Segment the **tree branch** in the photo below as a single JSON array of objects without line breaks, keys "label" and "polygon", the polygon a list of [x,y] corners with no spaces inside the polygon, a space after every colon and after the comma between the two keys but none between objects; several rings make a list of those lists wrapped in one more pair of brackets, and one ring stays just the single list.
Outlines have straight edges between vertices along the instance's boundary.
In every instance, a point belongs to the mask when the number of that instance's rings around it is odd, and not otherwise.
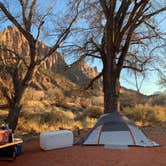
[{"label": "tree branch", "polygon": [[88,88],[93,88],[93,85],[96,80],[98,80],[103,74],[103,70],[102,72],[98,74],[95,78],[93,78],[90,82],[85,88],[85,90],[90,89]]},{"label": "tree branch", "polygon": [[107,6],[106,5],[106,0],[100,0],[100,3],[103,9],[103,11],[106,17],[108,17],[109,10]]},{"label": "tree branch", "polygon": [[9,108],[9,105],[7,104],[2,104],[4,105],[0,105],[0,109],[3,110],[5,110]]},{"label": "tree branch", "polygon": [[55,52],[65,40],[69,34],[73,25],[77,19],[79,13],[78,11],[78,7],[80,3],[80,1],[79,1],[76,8],[76,14],[75,16],[72,20],[68,26],[60,36],[54,45],[44,57],[36,62],[36,64],[39,64]]},{"label": "tree branch", "polygon": [[164,11],[166,11],[166,7],[164,7],[162,8],[157,10],[151,13],[144,16],[143,16],[142,20],[148,19],[154,16],[155,15],[156,15]]},{"label": "tree branch", "polygon": [[44,23],[44,21],[41,21],[38,27],[36,39],[35,39],[37,42],[40,35],[40,31]]},{"label": "tree branch", "polygon": [[132,35],[134,31],[137,27],[136,23],[141,15],[142,15],[143,11],[145,7],[148,2],[149,1],[140,1],[138,4],[137,2],[133,9],[131,13],[128,21],[122,32],[123,36],[125,32],[125,31],[129,28],[127,35],[127,37],[125,41],[125,43],[120,56],[119,59],[118,64],[119,74],[121,70],[122,69],[124,60],[126,56],[129,46],[131,41]]},{"label": "tree branch", "polygon": [[33,0],[31,4],[29,13],[28,18],[29,25],[28,28],[29,32],[30,30],[30,26],[32,22],[33,11],[34,11],[36,3],[37,3],[37,0]]},{"label": "tree branch", "polygon": [[141,69],[140,69],[136,67],[130,66],[125,66],[124,64],[123,68],[126,69],[130,69],[141,73],[145,70]]},{"label": "tree branch", "polygon": [[11,96],[9,96],[7,87],[5,85],[4,87],[0,86],[0,89],[2,94],[5,98],[10,106],[11,102],[12,104],[12,98],[9,97]]},{"label": "tree branch", "polygon": [[26,39],[32,38],[32,35],[31,34],[26,32],[15,18],[13,15],[12,17],[12,15],[6,8],[3,4],[4,3],[0,2],[0,8],[7,17],[19,30],[24,36]]},{"label": "tree branch", "polygon": [[[16,61],[17,59],[17,65],[18,65],[20,60],[22,60],[25,66],[28,68],[28,65],[23,57],[22,58],[19,54],[12,50],[6,47],[2,47],[0,44],[0,50],[5,51],[3,52],[8,52],[13,54],[17,57]],[[5,63],[4,62],[4,64],[5,64]]]},{"label": "tree branch", "polygon": [[94,46],[98,52],[102,53],[102,49],[101,48],[93,39],[92,37],[90,40],[90,41]]},{"label": "tree branch", "polygon": [[23,0],[19,0],[19,2],[22,8],[22,12],[23,22],[26,29],[27,25],[27,21],[26,14],[26,9],[28,4],[28,0],[25,2],[25,5]]},{"label": "tree branch", "polygon": [[117,43],[121,29],[124,22],[124,19],[126,16],[128,8],[131,3],[131,1],[127,1],[126,3],[126,1],[122,1],[122,3],[115,17],[116,22],[115,20],[116,24],[117,22],[116,27],[116,39],[115,43]]},{"label": "tree branch", "polygon": [[66,66],[64,70],[65,71],[76,66],[80,63],[83,61],[81,60],[84,60],[87,55],[88,54],[85,54],[83,55],[76,61],[71,64]]},{"label": "tree branch", "polygon": [[162,12],[166,11],[166,7],[164,7],[162,8],[157,10],[149,14],[144,15],[139,21],[137,24],[137,27],[141,24],[155,15],[156,15]]}]

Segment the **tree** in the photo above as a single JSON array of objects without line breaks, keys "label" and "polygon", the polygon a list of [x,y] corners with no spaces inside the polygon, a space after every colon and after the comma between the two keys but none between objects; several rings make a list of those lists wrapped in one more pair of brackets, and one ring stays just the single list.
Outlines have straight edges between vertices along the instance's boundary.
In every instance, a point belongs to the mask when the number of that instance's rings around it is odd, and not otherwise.
[{"label": "tree", "polygon": [[[5,0],[0,2],[0,10],[1,18],[4,18],[5,25],[10,22],[11,24],[15,26],[25,39],[28,44],[29,50],[25,55],[21,55],[13,48],[8,48],[8,45],[2,44],[0,47],[1,51],[0,58],[0,69],[1,67],[0,75],[1,73],[0,84],[1,92],[6,99],[7,102],[6,107],[9,109],[8,118],[9,125],[11,129],[15,130],[17,125],[20,112],[22,107],[21,100],[26,90],[30,83],[37,68],[46,58],[50,56],[61,46],[68,36],[71,31],[72,26],[76,20],[78,15],[78,3],[74,4],[67,8],[67,6],[63,12],[67,14],[62,17],[58,17],[56,21],[55,16],[60,15],[57,7],[55,7],[55,1],[49,1],[45,2],[37,0],[16,0],[11,2]],[[46,37],[50,36],[49,31],[54,35],[52,40],[51,40],[53,44],[45,54],[42,58],[39,54],[40,45],[42,37]],[[51,27],[55,31],[51,32]],[[70,12],[69,14],[68,9]]]},{"label": "tree", "polygon": [[[149,53],[153,46],[159,44],[162,39],[162,34],[159,30],[155,21],[155,16],[162,12],[166,11],[165,2],[159,4],[157,1],[143,0],[100,0],[96,1],[92,0],[88,1],[84,0],[82,2],[83,5],[82,16],[86,21],[84,21],[84,26],[81,28],[84,34],[84,38],[80,38],[82,41],[80,45],[74,43],[72,44],[73,50],[72,48],[73,53],[81,52],[77,60],[74,64],[80,61],[81,59],[89,56],[101,60],[103,67],[103,69],[99,75],[91,81],[88,87],[93,85],[94,81],[102,76],[103,78],[104,106],[104,113],[118,111],[120,110],[119,92],[120,94],[120,84],[119,80],[123,69],[130,69],[136,72],[144,73],[147,69],[146,65],[153,62],[153,58]],[[82,32],[79,31],[76,33],[80,34]]]},{"label": "tree", "polygon": [[160,80],[160,84],[165,87],[166,87],[166,76],[165,75],[161,75]]},{"label": "tree", "polygon": [[[166,71],[166,61],[162,61],[161,65],[162,63],[162,65],[159,66],[161,67],[156,70],[158,71],[160,78],[160,82],[159,80],[160,85],[165,89],[166,92],[166,73],[165,75]],[[164,53],[163,59],[166,59],[166,54],[165,53],[166,49],[165,51],[166,45],[164,45],[164,51],[163,55]]]},{"label": "tree", "polygon": [[[159,45],[153,48],[150,52],[151,55],[154,56],[157,62],[158,63],[154,63],[153,65],[153,69],[155,73],[156,72],[159,78],[158,83],[161,87],[161,88],[165,89],[166,87],[166,61],[165,62],[166,56],[166,39],[164,38],[163,37],[163,42]],[[161,58],[158,58],[159,57]]]}]

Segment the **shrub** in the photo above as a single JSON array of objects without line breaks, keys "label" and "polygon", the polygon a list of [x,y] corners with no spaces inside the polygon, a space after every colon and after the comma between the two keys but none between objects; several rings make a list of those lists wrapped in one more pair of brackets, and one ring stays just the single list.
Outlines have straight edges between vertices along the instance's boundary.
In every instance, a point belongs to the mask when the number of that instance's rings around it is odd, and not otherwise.
[{"label": "shrub", "polygon": [[124,109],[124,113],[128,118],[133,120],[134,121],[141,121],[143,118],[143,113],[141,109],[135,108],[137,107],[131,108],[128,107]]},{"label": "shrub", "polygon": [[137,105],[133,108],[125,108],[124,111],[125,115],[130,119],[131,119],[136,122],[137,121],[139,121],[143,123],[144,124],[148,123],[151,124],[155,124],[161,122],[166,122],[166,109],[163,107],[157,106],[141,105]]},{"label": "shrub", "polygon": [[94,119],[87,117],[82,121],[82,124],[83,128],[92,128],[96,122],[97,120],[98,119]]},{"label": "shrub", "polygon": [[146,121],[150,122],[155,123],[159,122],[159,119],[157,117],[157,111],[153,110],[147,110],[147,112],[145,114],[145,121]]},{"label": "shrub", "polygon": [[51,103],[62,103],[60,102],[64,100],[64,94],[62,90],[57,88],[50,88],[47,92],[49,99]]},{"label": "shrub", "polygon": [[80,103],[81,107],[84,108],[89,108],[87,107],[91,105],[91,100],[89,99],[85,99],[85,98],[81,100]]},{"label": "shrub", "polygon": [[155,95],[157,96],[153,96],[151,100],[151,103],[154,107],[154,105],[158,105],[162,106],[166,105],[166,95]]},{"label": "shrub", "polygon": [[103,106],[103,102],[104,102],[103,96],[98,96],[100,97],[92,97],[92,105],[99,106]]},{"label": "shrub", "polygon": [[99,118],[103,113],[103,107],[91,106],[92,107],[88,107],[86,111],[84,112],[84,116],[86,116],[90,118]]}]

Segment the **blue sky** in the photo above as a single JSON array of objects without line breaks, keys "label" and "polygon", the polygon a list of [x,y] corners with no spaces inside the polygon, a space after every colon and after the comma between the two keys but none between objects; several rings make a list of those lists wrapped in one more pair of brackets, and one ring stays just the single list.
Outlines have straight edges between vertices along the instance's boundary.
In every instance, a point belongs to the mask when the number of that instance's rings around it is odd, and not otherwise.
[{"label": "blue sky", "polygon": [[[139,89],[141,93],[146,94],[144,95],[149,95],[153,94],[157,92],[162,92],[166,90],[166,87],[161,87],[161,85],[159,85],[159,76],[157,72],[153,70],[154,71],[148,71],[140,89]],[[123,71],[122,71],[120,80],[121,86],[123,86],[129,89],[137,90],[136,85],[135,79],[134,75],[132,75],[128,74],[125,70]],[[157,23],[160,30],[164,33],[166,33],[166,13],[165,13],[158,15],[157,19]],[[94,66],[95,66],[99,69],[97,70],[100,71],[102,70],[102,63],[96,60],[93,64],[89,62],[89,65]],[[163,64],[165,64],[166,66],[166,59],[163,57]],[[164,56],[159,53],[158,53],[160,57]],[[142,77],[140,77],[140,80],[138,82],[142,80]]]},{"label": "blue sky", "polygon": [[[148,73],[147,74],[147,75],[142,84],[141,88],[139,89],[141,93],[145,94],[146,95],[150,95],[160,91],[162,91],[160,92],[164,91],[164,88],[160,88],[162,87],[157,83],[159,82],[159,78],[157,72],[153,71]],[[125,70],[123,71],[122,71],[120,80],[121,86],[123,86],[129,89],[137,90],[135,83],[135,80],[134,75],[128,74]],[[102,70],[102,66],[101,61],[100,63],[97,59],[93,64],[90,62],[88,62],[89,65],[93,67],[97,67],[98,71],[101,71]],[[140,81],[143,79],[138,80]]]},{"label": "blue sky", "polygon": [[[147,76],[144,81],[140,90],[143,94],[150,95],[156,92],[157,91],[162,91],[165,89],[161,89],[161,88],[158,84],[158,77],[157,73],[153,71],[148,73]],[[126,73],[127,72],[122,72],[120,81],[122,86],[123,86],[129,89],[135,89],[136,91],[135,80],[133,76]],[[158,23],[159,25],[160,23],[160,29],[165,32],[166,32],[166,16],[162,15],[162,17],[159,16]],[[94,63],[89,62],[87,63],[91,66],[97,66],[99,72],[100,71],[102,70],[102,63],[96,60],[92,62]],[[60,12],[64,7],[64,1],[58,0],[57,3],[58,8],[58,12]],[[42,1],[44,2],[40,5],[42,6],[45,5],[43,6],[47,5],[48,1]],[[52,0],[48,0],[50,1]],[[13,0],[12,2],[14,2]],[[15,11],[17,11],[16,9]],[[1,27],[2,29],[2,26]]]}]

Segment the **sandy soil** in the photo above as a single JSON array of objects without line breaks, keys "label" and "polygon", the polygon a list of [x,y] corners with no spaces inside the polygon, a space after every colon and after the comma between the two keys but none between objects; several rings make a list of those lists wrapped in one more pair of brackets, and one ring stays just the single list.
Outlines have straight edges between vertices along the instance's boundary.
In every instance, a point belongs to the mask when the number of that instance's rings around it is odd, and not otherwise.
[{"label": "sandy soil", "polygon": [[148,137],[159,143],[162,146],[155,148],[130,147],[125,150],[117,150],[107,149],[102,146],[75,146],[68,148],[54,150],[48,151],[41,151],[39,144],[39,137],[36,137],[27,141],[23,145],[23,150],[22,154],[13,161],[0,161],[0,166],[166,166],[166,133],[148,133]]}]

